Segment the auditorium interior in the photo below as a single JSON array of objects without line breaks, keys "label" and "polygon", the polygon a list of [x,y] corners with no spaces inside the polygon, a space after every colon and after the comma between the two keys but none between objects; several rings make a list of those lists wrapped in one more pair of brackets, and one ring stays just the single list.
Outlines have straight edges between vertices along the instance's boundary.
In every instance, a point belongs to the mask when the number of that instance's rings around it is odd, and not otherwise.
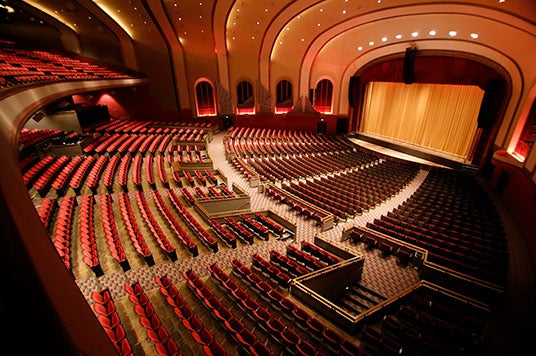
[{"label": "auditorium interior", "polygon": [[525,0],[0,0],[0,188],[2,355],[336,355],[379,356],[402,355],[521,355],[534,348],[536,324],[536,47],[536,1]]}]

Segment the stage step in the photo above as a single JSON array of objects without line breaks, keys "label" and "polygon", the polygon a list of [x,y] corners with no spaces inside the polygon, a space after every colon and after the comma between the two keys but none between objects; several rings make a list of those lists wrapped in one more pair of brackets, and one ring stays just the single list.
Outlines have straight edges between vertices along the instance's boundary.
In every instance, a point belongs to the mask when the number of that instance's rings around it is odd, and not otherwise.
[{"label": "stage step", "polygon": [[478,166],[468,164],[464,164],[462,167],[462,171],[469,174],[476,176],[478,172]]}]

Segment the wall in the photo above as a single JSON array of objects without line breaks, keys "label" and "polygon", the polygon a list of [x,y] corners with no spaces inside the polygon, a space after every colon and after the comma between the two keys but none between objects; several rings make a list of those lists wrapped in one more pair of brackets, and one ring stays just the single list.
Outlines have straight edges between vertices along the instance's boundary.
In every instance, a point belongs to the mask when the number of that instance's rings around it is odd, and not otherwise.
[{"label": "wall", "polygon": [[492,161],[494,168],[490,182],[490,184],[501,197],[503,201],[514,218],[525,240],[526,246],[529,252],[533,266],[536,268],[536,225],[535,221],[536,213],[536,186],[528,175],[511,156],[507,155],[505,151],[499,151],[494,154]]}]

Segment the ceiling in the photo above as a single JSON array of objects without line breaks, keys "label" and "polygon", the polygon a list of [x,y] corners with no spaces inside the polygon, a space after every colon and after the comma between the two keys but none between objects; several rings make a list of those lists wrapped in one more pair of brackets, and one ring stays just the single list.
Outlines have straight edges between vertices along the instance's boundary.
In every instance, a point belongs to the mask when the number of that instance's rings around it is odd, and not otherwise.
[{"label": "ceiling", "polygon": [[334,82],[334,114],[348,114],[347,94],[349,78],[368,64],[394,54],[402,56],[407,47],[415,47],[424,51],[450,51],[486,59],[503,68],[511,77],[514,95],[522,96],[535,81],[536,69],[533,63],[536,53],[536,0],[476,0],[454,1],[404,0],[191,0],[36,0],[16,1],[2,0],[0,4],[3,20],[14,21],[19,14],[22,22],[55,28],[64,49],[145,72],[152,82],[152,89],[156,100],[166,107],[190,108],[195,106],[193,88],[199,80],[206,79],[217,85],[220,93],[226,93],[232,97],[239,81],[248,80],[256,86],[258,105],[270,104],[277,81],[287,78],[293,85],[294,99],[308,95],[309,90],[321,79],[328,78]]}]

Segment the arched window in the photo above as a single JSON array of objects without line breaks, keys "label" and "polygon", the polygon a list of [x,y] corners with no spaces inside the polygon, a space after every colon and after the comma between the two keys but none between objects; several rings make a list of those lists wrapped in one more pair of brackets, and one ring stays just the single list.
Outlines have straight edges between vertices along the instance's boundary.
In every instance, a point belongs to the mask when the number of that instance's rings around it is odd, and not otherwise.
[{"label": "arched window", "polygon": [[237,114],[254,114],[255,112],[254,104],[253,85],[248,81],[242,81],[238,83],[237,90]]},{"label": "arched window", "polygon": [[292,84],[287,80],[282,80],[278,82],[276,89],[276,104],[275,113],[286,113],[291,109],[293,105],[292,88]]},{"label": "arched window", "polygon": [[206,80],[202,80],[196,84],[195,91],[196,98],[197,116],[207,116],[216,115],[216,108],[214,96],[214,92],[212,84]]},{"label": "arched window", "polygon": [[524,161],[528,155],[536,140],[536,100],[532,104],[531,109],[528,116],[526,121],[522,132],[516,145],[513,155],[519,159],[520,161]]},{"label": "arched window", "polygon": [[313,105],[316,110],[321,113],[328,114],[332,114],[333,83],[328,79],[323,79],[317,83],[315,91]]}]

